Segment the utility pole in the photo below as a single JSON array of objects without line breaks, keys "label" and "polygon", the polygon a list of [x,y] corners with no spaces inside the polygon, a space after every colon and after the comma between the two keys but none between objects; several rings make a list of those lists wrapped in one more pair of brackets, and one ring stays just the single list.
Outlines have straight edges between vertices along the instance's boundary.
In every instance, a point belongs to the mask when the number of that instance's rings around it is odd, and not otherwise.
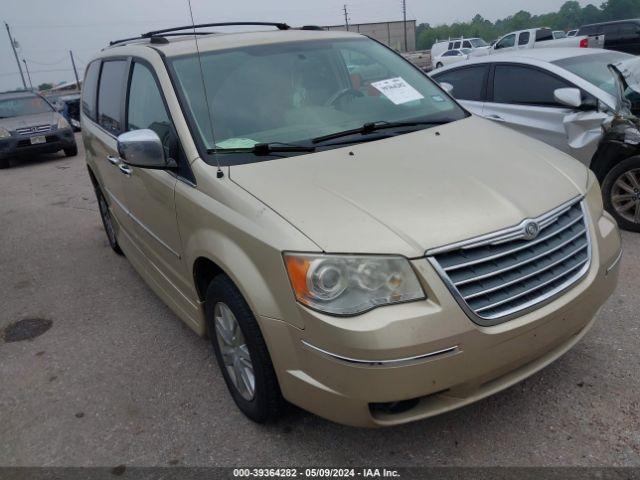
[{"label": "utility pole", "polygon": [[346,3],[343,8],[344,15],[345,21],[346,30],[349,31],[349,22],[347,6]]},{"label": "utility pole", "polygon": [[79,89],[81,88],[80,86],[78,74],[75,63],[72,50],[69,51],[69,52],[73,69],[76,81],[77,88]]},{"label": "utility pole", "polygon": [[30,89],[33,90],[33,86],[30,75],[27,63],[25,59],[23,57],[22,61],[24,62],[25,68],[27,75],[27,77],[29,81]]},{"label": "utility pole", "polygon": [[405,52],[408,52],[408,43],[407,22],[407,17],[406,0],[402,0],[403,19],[404,25],[404,36]]},{"label": "utility pole", "polygon": [[18,56],[16,49],[16,45],[14,39],[12,38],[9,26],[6,21],[4,22],[10,41],[11,45],[17,65],[19,70],[23,85],[23,86],[26,91],[27,87],[26,82]]}]

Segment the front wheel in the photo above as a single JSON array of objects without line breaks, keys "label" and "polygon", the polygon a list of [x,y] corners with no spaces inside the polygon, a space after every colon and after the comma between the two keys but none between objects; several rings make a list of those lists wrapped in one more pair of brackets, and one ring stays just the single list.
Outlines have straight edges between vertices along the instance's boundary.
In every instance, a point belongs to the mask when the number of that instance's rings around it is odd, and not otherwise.
[{"label": "front wheel", "polygon": [[278,418],[281,414],[284,403],[269,353],[260,329],[248,305],[240,292],[231,280],[225,275],[219,275],[210,283],[206,294],[205,311],[209,334],[217,361],[229,391],[239,409],[249,418],[258,423],[264,423]]},{"label": "front wheel", "polygon": [[74,144],[74,145],[68,148],[65,148],[64,151],[65,156],[70,157],[76,156],[78,153],[78,149],[77,144]]},{"label": "front wheel", "polygon": [[635,156],[627,159],[621,162],[609,171],[604,180],[602,187],[603,196],[605,207],[610,214],[615,218],[622,229],[635,232],[640,232],[640,156]]}]

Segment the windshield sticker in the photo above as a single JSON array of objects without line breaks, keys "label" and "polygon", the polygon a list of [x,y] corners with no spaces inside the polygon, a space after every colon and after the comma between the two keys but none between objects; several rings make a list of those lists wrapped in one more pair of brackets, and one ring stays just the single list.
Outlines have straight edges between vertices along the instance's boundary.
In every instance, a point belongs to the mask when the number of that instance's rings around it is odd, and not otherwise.
[{"label": "windshield sticker", "polygon": [[441,103],[445,102],[445,99],[440,95],[435,95],[431,96],[432,100],[436,102]]},{"label": "windshield sticker", "polygon": [[216,147],[222,149],[232,149],[251,148],[259,143],[251,139],[243,138],[230,138],[232,139],[227,139],[220,142],[216,143]]},{"label": "windshield sticker", "polygon": [[401,77],[397,77],[390,79],[384,80],[372,83],[371,85],[379,91],[392,102],[396,105],[400,105],[414,101],[424,99],[423,95],[411,86]]}]

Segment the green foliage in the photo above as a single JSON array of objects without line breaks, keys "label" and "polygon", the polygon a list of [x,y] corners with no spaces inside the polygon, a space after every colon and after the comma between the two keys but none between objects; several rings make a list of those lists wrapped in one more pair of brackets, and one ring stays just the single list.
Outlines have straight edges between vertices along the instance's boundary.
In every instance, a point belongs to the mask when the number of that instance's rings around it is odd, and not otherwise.
[{"label": "green foliage", "polygon": [[565,2],[558,12],[537,15],[533,15],[526,11],[520,11],[509,17],[494,22],[484,19],[479,13],[469,22],[459,22],[448,25],[432,26],[428,24],[420,24],[417,28],[417,48],[421,50],[430,48],[438,40],[445,40],[458,37],[479,37],[488,41],[492,41],[511,31],[541,27],[549,27],[555,30],[563,30],[567,31],[587,24],[610,20],[617,20],[640,17],[640,0],[607,0],[599,7],[592,5],[582,7],[578,1],[573,0]]}]

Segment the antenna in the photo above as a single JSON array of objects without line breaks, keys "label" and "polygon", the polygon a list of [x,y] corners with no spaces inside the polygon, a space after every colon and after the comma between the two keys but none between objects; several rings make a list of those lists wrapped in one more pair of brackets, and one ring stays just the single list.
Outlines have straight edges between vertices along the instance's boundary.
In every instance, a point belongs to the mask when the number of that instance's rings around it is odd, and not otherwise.
[{"label": "antenna", "polygon": [[[208,117],[210,128],[211,137],[215,148],[215,140],[212,115],[206,87],[198,41],[198,36],[196,32],[196,26],[194,20],[192,8],[191,4],[191,0],[187,0],[188,2],[189,9],[193,32],[196,48],[201,78],[204,97],[207,109]],[[213,154],[217,164],[217,178],[222,179],[224,175],[220,165],[219,159],[216,153]]]}]

